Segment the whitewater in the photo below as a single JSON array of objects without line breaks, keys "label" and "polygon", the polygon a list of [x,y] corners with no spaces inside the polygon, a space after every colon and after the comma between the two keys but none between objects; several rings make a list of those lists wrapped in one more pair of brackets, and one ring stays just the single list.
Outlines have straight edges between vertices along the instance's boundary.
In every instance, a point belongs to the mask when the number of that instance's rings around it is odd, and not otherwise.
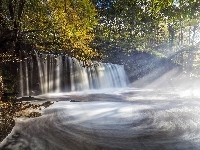
[{"label": "whitewater", "polygon": [[[186,150],[191,149],[198,150],[200,145],[200,107],[199,98],[194,95],[190,96],[182,96],[180,91],[176,93],[171,91],[158,91],[150,89],[128,88],[118,89],[86,91],[66,93],[39,95],[40,98],[45,98],[55,101],[53,105],[43,111],[41,117],[29,119],[25,118],[20,118],[16,119],[16,124],[10,135],[0,144],[0,149],[5,150],[62,150],[111,150],[119,149],[124,150]],[[70,99],[76,100],[78,102],[69,102]]]}]

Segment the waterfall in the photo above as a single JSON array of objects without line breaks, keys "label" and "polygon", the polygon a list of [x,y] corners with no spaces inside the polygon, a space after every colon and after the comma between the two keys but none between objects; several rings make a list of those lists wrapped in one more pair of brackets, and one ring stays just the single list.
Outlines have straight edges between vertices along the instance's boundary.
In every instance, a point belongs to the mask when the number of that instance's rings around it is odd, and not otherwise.
[{"label": "waterfall", "polygon": [[20,61],[20,92],[21,90],[20,96],[24,96],[24,91],[23,88],[24,90],[23,79],[23,72],[22,68],[23,70],[22,61]]},{"label": "waterfall", "polygon": [[27,58],[25,61],[25,72],[26,86],[26,94],[29,95],[30,95],[29,90],[29,82],[28,69]]},{"label": "waterfall", "polygon": [[[28,71],[29,73],[28,67],[28,63],[27,59],[23,59],[25,60],[23,62],[21,59],[20,63],[20,96],[29,95],[30,95],[29,80],[30,82],[29,77]],[[20,55],[20,60],[21,58],[21,57]],[[21,55],[21,52],[20,54]]]},{"label": "waterfall", "polygon": [[[80,91],[94,89],[116,88],[125,87],[127,84],[127,77],[124,70],[124,66],[115,64],[107,63],[97,63],[90,67],[84,67],[83,65],[84,63],[72,57],[66,56],[62,56],[60,55],[56,56],[52,54],[36,54],[35,64],[34,62],[27,64],[27,60],[20,64],[20,80],[21,96],[28,96],[32,94],[28,91],[39,91],[35,95],[39,94],[52,93],[52,92],[57,93],[61,92]],[[36,89],[34,85],[39,85]],[[28,65],[32,65],[33,67],[28,67]],[[33,61],[32,57],[30,60]],[[27,76],[30,75],[30,77]]]}]

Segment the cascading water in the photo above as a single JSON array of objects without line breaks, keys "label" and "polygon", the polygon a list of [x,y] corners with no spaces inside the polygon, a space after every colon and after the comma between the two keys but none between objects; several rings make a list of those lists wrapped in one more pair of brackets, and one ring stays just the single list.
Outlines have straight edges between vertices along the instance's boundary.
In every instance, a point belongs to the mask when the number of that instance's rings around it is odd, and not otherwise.
[{"label": "cascading water", "polygon": [[24,91],[23,88],[24,90],[23,86],[24,88],[23,81],[23,72],[22,68],[23,70],[22,63],[20,60],[20,89],[21,91],[20,96],[23,96],[24,95]]},{"label": "cascading water", "polygon": [[[127,77],[124,70],[124,66],[115,64],[105,63],[98,63],[91,67],[83,67],[83,62],[71,57],[67,56],[56,56],[52,54],[36,54],[36,63],[37,69],[33,68],[30,74],[33,77],[28,77],[28,69],[32,67],[28,67],[27,61],[23,61],[24,65],[20,64],[20,74],[21,78],[20,82],[21,86],[21,95],[26,97],[31,93],[26,90],[34,91],[34,87],[30,87],[29,83],[34,84],[34,82],[39,84],[38,89],[39,87],[39,92],[36,94],[55,93],[73,91],[80,91],[92,89],[115,88],[125,87],[127,84]],[[26,89],[22,86],[26,84]],[[25,66],[25,69],[21,68]],[[26,76],[25,80],[23,76]],[[25,72],[21,71],[25,70]],[[33,63],[30,64],[33,65]]]},{"label": "cascading water", "polygon": [[20,61],[20,87],[21,93],[20,91],[20,96],[29,95],[30,95],[30,88],[29,83],[30,79],[29,79],[30,77],[29,76],[28,63],[26,58],[24,61]]}]

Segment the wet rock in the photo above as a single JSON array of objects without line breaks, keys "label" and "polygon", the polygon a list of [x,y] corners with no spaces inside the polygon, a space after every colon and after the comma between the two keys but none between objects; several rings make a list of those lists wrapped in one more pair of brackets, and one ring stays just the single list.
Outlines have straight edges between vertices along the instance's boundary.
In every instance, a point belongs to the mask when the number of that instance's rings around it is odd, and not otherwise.
[{"label": "wet rock", "polygon": [[78,100],[70,100],[70,102],[81,102]]}]

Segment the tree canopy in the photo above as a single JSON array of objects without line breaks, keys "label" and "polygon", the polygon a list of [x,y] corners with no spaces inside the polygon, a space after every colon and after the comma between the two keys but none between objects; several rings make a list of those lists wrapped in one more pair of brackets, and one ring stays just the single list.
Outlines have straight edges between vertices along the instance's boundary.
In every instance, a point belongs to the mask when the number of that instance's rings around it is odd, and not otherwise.
[{"label": "tree canopy", "polygon": [[[193,0],[184,1],[164,0],[128,0],[126,1],[122,0],[118,0],[108,1],[107,0],[95,2],[98,4],[97,7],[100,17],[100,22],[97,29],[98,38],[105,41],[119,45],[125,48],[137,50],[147,50],[154,49],[158,45],[165,43],[173,42],[174,34],[180,32],[182,26],[186,27],[186,24],[183,25],[183,22],[191,22],[198,18],[199,18],[199,10],[200,2]],[[101,7],[105,5],[105,8]]]},{"label": "tree canopy", "polygon": [[199,16],[200,2],[196,0],[112,0],[41,0],[0,0],[0,46],[1,58],[11,56],[18,57],[20,51],[27,53],[32,52],[35,50],[47,53],[61,53],[70,55],[82,60],[94,59],[103,55],[112,59],[114,53],[122,53],[128,56],[134,51],[145,51],[161,57],[168,57],[173,60],[176,54],[180,56],[175,62],[184,65],[183,59],[188,61],[193,62],[197,59],[195,55],[198,52],[199,42],[196,37],[199,36]]},{"label": "tree canopy", "polygon": [[0,0],[0,49],[2,56],[18,56],[20,51],[33,52],[33,50],[36,50],[44,52],[57,53],[65,53],[71,56],[77,57],[79,59],[90,59],[98,54],[90,48],[89,44],[94,37],[93,29],[97,24],[98,19],[96,17],[97,13],[96,13],[94,5],[88,0],[74,0],[41,0],[43,1],[35,0],[17,0]]},{"label": "tree canopy", "polygon": [[[196,58],[192,56],[195,51],[196,55],[199,45],[197,36],[200,34],[199,30],[200,2],[195,0],[185,0],[187,1],[179,0],[118,0],[93,0],[96,5],[96,9],[98,10],[99,18],[99,23],[96,29],[96,37],[93,43],[93,46],[102,52],[106,56],[109,58],[113,56],[120,55],[124,54],[128,56],[134,51],[144,51],[156,55],[160,57],[167,57],[170,59],[175,59],[176,62],[182,65],[188,64],[188,60],[192,59],[191,64]],[[179,59],[174,57],[178,55]]]}]

